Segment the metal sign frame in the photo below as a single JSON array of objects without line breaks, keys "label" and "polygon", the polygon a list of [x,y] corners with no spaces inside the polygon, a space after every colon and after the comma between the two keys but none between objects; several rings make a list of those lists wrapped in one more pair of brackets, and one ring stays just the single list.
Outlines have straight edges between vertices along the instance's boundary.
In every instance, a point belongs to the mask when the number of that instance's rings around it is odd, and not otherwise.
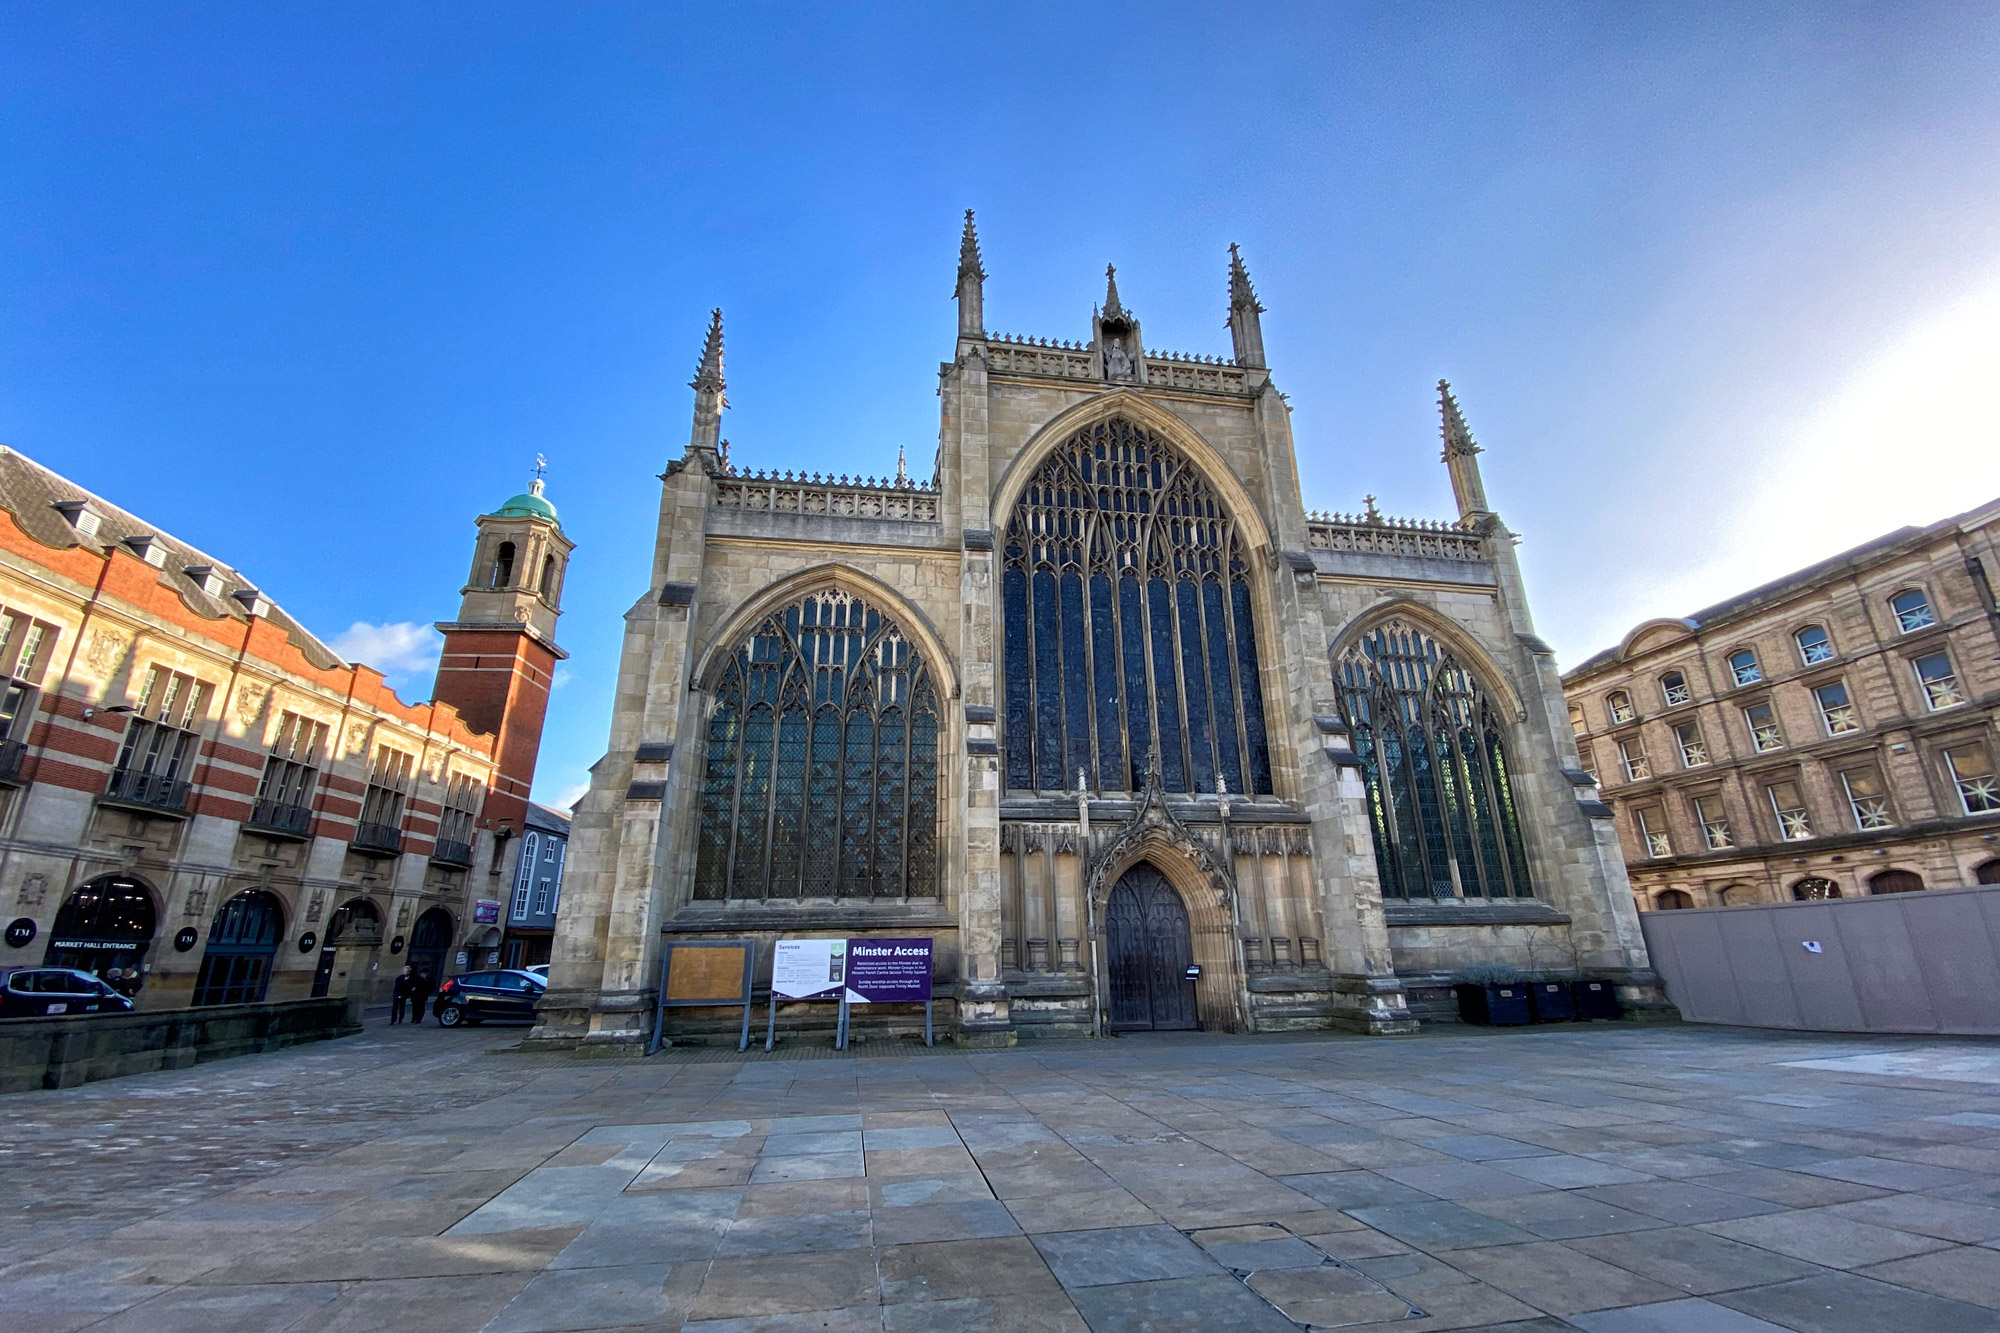
[{"label": "metal sign frame", "polygon": [[[753,1007],[752,984],[756,944],[747,938],[734,940],[664,941],[656,1007],[656,1019],[652,1039],[647,1048],[647,1055],[658,1051],[663,1045],[665,1011],[669,1008],[714,1007],[741,1007],[743,1012],[738,1049],[740,1053],[748,1048]],[[727,948],[741,949],[743,958],[740,993],[735,999],[726,996],[673,999],[668,998],[668,985],[672,956],[677,949],[715,950]]]}]

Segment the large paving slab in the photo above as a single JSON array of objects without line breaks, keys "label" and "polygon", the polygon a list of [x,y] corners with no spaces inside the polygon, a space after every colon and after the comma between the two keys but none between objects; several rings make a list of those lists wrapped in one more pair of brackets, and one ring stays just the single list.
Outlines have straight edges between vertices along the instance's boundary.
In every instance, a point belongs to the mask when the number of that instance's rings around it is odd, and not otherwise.
[{"label": "large paving slab", "polygon": [[1592,1330],[2000,1330],[2000,1099],[1988,1044],[1598,1025],[1530,1031],[1439,1030],[1414,1038],[1156,1036],[968,1053],[863,1043],[847,1057],[809,1046],[764,1056],[699,1050],[622,1063],[507,1053],[519,1031],[378,1027],[345,1041],[57,1092],[0,1097],[0,1327],[14,1333],[120,1330],[269,1333],[418,1329],[426,1333],[827,1333],[1379,1330]]}]

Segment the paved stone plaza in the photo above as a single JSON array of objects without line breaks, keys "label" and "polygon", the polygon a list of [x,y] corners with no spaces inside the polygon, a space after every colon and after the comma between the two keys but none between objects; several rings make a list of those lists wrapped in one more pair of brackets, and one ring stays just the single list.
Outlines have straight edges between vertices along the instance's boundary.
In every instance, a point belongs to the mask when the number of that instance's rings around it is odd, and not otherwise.
[{"label": "paved stone plaza", "polygon": [[1990,1043],[1798,1036],[1688,1027],[1434,1032],[1410,1039],[1156,1037],[967,1054],[885,1047],[879,1056],[766,1059],[697,1051],[614,1065],[498,1053],[520,1030],[443,1031],[433,1025],[64,1091],[1,1098],[0,1326],[12,1333],[280,1333],[285,1330],[529,1333],[604,1329],[736,1333],[1069,1330],[1582,1329],[1597,1333],[2000,1329],[2000,1048]]}]

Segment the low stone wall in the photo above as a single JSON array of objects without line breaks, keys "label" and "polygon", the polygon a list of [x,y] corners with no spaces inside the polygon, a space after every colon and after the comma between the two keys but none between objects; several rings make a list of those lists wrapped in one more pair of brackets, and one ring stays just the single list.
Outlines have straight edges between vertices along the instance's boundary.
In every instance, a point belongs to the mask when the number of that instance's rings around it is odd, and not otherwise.
[{"label": "low stone wall", "polygon": [[359,1033],[361,1029],[361,995],[177,1010],[0,1020],[0,1093],[60,1088],[156,1070],[184,1068],[197,1063]]}]

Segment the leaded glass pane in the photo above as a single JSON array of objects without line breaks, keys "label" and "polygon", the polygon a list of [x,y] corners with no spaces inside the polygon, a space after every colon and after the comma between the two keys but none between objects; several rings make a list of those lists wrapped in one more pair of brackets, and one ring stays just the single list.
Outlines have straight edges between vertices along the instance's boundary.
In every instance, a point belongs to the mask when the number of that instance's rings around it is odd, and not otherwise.
[{"label": "leaded glass pane", "polygon": [[1480,681],[1435,640],[1404,622],[1391,620],[1364,635],[1335,665],[1341,708],[1367,783],[1376,851],[1386,894],[1399,897],[1504,896],[1530,894],[1521,820],[1512,794],[1500,719]]},{"label": "leaded glass pane", "polygon": [[1008,522],[1002,553],[1003,663],[1008,786],[1071,791],[1079,768],[1098,791],[1137,788],[1155,739],[1161,752],[1161,781],[1169,792],[1214,791],[1218,771],[1236,792],[1270,792],[1269,760],[1241,536],[1210,484],[1180,453],[1129,421],[1114,419],[1080,431],[1052,453],[1031,478]]},{"label": "leaded glass pane", "polygon": [[[745,638],[721,673],[704,756],[694,896],[717,899],[936,894],[937,709],[926,665],[897,627],[866,603],[841,590],[810,594],[770,616]],[[921,884],[913,880],[912,822],[920,818],[929,860]],[[921,736],[904,721],[913,700],[925,701],[929,719]]]}]

